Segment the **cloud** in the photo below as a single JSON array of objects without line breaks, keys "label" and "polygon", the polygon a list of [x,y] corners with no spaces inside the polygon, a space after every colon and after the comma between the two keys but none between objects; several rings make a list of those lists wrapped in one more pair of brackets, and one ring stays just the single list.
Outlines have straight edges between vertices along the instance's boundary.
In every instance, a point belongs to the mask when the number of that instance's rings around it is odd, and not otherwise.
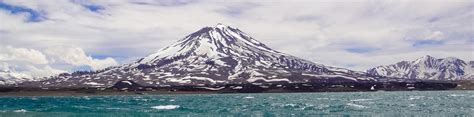
[{"label": "cloud", "polygon": [[21,48],[17,48],[10,46],[0,47],[0,78],[23,78],[30,79],[46,77],[52,75],[65,72],[64,70],[55,69],[49,66],[50,62],[49,62],[47,57],[41,52],[37,50],[33,49]]},{"label": "cloud", "polygon": [[236,4],[225,6],[225,8],[219,9],[215,11],[218,13],[220,13],[227,16],[235,17],[239,17],[245,13],[247,11],[253,11],[251,10],[258,7],[261,5],[254,3],[239,3],[241,4]]},{"label": "cloud", "polygon": [[[40,79],[43,77],[47,77],[49,76],[67,72],[68,71],[52,68],[51,66],[47,65],[43,66],[39,66],[25,65],[26,66],[21,66],[23,67],[21,71],[13,71],[10,73],[15,74],[22,74],[24,78],[39,79]],[[19,78],[17,75],[16,78]],[[21,76],[20,78],[22,78]]]},{"label": "cloud", "polygon": [[[80,62],[65,61],[58,57],[54,57],[54,61],[48,59],[48,64],[59,62],[76,66],[96,66],[91,68],[98,69],[100,64],[114,64],[105,58],[112,57],[119,63],[126,63],[155,52],[159,49],[203,27],[222,23],[238,28],[272,48],[293,55],[316,62],[341,67],[346,67],[361,71],[382,64],[388,64],[403,60],[407,60],[428,54],[438,57],[445,57],[452,56],[467,60],[473,60],[472,50],[474,32],[472,26],[474,5],[473,1],[468,0],[440,1],[442,0],[416,1],[338,1],[334,2],[307,0],[300,0],[289,2],[281,0],[267,1],[252,1],[248,0],[228,1],[202,0],[121,0],[106,1],[86,0],[55,0],[41,1],[19,0],[3,0],[2,3],[12,6],[17,6],[39,12],[44,20],[32,23],[28,21],[30,13],[11,14],[9,9],[0,9],[0,17],[2,21],[0,28],[0,44],[43,50],[52,47],[68,45],[81,48],[87,53],[79,57],[79,51],[70,51],[76,53],[75,57],[82,58]],[[77,68],[55,65],[51,68],[60,68],[68,71]]]},{"label": "cloud", "polygon": [[450,41],[445,39],[446,38],[444,33],[440,31],[436,31],[426,30],[428,31],[420,32],[416,32],[412,34],[408,37],[406,39],[411,42],[413,47],[418,47],[416,48],[427,46],[440,46],[446,43],[444,42],[446,41]]},{"label": "cloud", "polygon": [[431,33],[430,33],[427,35],[426,35],[424,39],[431,40],[440,40],[444,38],[444,33],[440,31],[435,31]]},{"label": "cloud", "polygon": [[0,61],[15,62],[27,62],[33,64],[47,64],[48,62],[48,61],[45,55],[37,50],[24,48],[14,48],[10,46],[5,46],[7,47],[0,47]]},{"label": "cloud", "polygon": [[86,55],[86,54],[81,48],[73,47],[53,47],[45,50],[45,54],[49,56],[51,60],[55,63],[62,64],[68,64],[76,66],[89,66],[94,70],[98,70],[103,69],[110,66],[118,65],[118,64],[114,59],[109,57],[102,59],[95,59],[90,56]]},{"label": "cloud", "polygon": [[21,82],[27,80],[40,80],[52,75],[53,75],[66,72],[66,71],[55,69],[51,67],[48,65],[40,65],[22,64],[8,65],[10,64],[6,63],[0,61],[0,84],[9,84]]},{"label": "cloud", "polygon": [[76,70],[75,68],[80,68],[86,66],[92,69],[81,69],[84,70],[97,70],[116,65],[118,64],[114,59],[109,57],[101,59],[96,59],[86,55],[86,53],[81,48],[75,47],[57,46],[59,47],[50,47],[43,50],[13,47],[12,46],[0,47],[0,79],[13,79],[17,78],[22,79],[41,79],[41,78],[59,74],[60,73],[70,72]]}]

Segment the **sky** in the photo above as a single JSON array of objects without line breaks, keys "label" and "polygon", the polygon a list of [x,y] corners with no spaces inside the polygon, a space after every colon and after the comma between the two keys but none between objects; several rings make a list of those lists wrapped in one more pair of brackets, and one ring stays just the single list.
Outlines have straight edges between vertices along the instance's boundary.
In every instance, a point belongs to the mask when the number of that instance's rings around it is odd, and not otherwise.
[{"label": "sky", "polygon": [[111,66],[129,63],[144,56],[154,53],[161,48],[174,42],[206,26],[213,26],[219,23],[238,28],[273,49],[311,61],[327,65],[346,68],[361,71],[377,66],[391,64],[404,60],[413,60],[428,54],[438,58],[455,57],[468,61],[474,60],[474,0],[395,0],[293,0],[289,1],[273,0],[157,0],[0,0],[0,72],[15,72],[22,76],[37,77],[42,77],[60,73],[81,70],[96,70]]}]

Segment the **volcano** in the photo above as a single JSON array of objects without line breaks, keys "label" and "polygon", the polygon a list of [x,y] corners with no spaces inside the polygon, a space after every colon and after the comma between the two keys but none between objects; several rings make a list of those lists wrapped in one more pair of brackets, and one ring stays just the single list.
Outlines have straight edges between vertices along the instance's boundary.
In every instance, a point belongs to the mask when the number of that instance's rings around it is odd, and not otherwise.
[{"label": "volcano", "polygon": [[327,82],[345,82],[370,81],[375,79],[362,72],[354,71],[342,68],[333,67],[315,63],[274,50],[253,38],[239,29],[224,25],[219,24],[212,27],[205,27],[168,46],[165,47],[152,54],[128,64],[112,67],[98,71],[86,72],[65,73],[43,81],[34,83],[28,83],[31,85],[39,85],[42,87],[86,87],[101,86],[110,87],[118,81],[129,80],[145,86],[164,86],[187,85],[194,85],[198,86],[205,85],[238,84],[251,83],[270,83],[274,84],[283,83]]}]

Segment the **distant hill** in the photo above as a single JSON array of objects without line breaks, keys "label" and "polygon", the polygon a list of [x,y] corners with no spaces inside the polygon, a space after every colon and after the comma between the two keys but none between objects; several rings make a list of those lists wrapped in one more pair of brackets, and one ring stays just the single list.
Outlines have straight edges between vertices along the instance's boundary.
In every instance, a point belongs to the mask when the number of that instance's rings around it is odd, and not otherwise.
[{"label": "distant hill", "polygon": [[388,65],[384,65],[369,69],[367,72],[368,74],[375,75],[393,77],[411,79],[434,80],[474,80],[474,61],[467,62],[457,58],[452,57],[444,58],[437,58],[427,55],[412,61],[402,61],[394,64]]}]

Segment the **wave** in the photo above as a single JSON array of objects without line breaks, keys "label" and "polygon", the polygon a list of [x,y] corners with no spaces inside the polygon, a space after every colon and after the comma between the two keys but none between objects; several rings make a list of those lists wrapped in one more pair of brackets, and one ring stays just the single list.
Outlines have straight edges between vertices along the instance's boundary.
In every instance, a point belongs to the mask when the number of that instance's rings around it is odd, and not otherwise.
[{"label": "wave", "polygon": [[370,101],[375,99],[355,99],[353,100],[349,100],[352,101],[356,101],[354,102],[363,101]]},{"label": "wave", "polygon": [[249,99],[253,99],[255,97],[249,96],[243,98]]},{"label": "wave", "polygon": [[328,98],[315,98],[318,100],[331,100]]},{"label": "wave", "polygon": [[426,96],[409,96],[409,98],[407,99],[412,100],[416,100],[424,98]]},{"label": "wave", "polygon": [[112,110],[117,110],[126,109],[124,108],[118,108],[113,107],[109,108],[105,108],[105,109]]},{"label": "wave", "polygon": [[169,110],[176,109],[180,107],[179,105],[161,105],[157,106],[154,106],[150,108],[161,110]]},{"label": "wave", "polygon": [[349,107],[362,108],[369,108],[365,106],[352,103],[348,103],[345,105],[351,106]]},{"label": "wave", "polygon": [[454,97],[461,97],[466,95],[458,94],[451,94],[447,96]]},{"label": "wave", "polygon": [[14,112],[26,112],[28,111],[24,109],[21,109],[17,110],[12,111]]}]

